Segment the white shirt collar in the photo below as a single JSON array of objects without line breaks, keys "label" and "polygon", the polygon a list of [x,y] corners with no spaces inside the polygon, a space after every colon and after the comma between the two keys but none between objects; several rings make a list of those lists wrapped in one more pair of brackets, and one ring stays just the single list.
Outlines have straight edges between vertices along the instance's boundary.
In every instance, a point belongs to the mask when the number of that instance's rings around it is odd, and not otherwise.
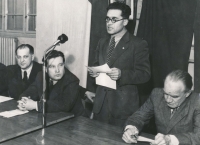
[{"label": "white shirt collar", "polygon": [[24,76],[24,71],[28,72],[27,73],[27,77],[29,78],[33,65],[33,62],[32,64],[29,68],[25,70],[21,69],[22,74],[22,78],[24,78],[24,77],[23,74]]}]

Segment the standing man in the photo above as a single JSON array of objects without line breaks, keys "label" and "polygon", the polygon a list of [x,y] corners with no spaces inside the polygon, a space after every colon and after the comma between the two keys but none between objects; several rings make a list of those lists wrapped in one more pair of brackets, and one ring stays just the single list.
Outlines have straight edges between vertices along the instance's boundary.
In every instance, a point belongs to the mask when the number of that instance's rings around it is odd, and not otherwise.
[{"label": "standing man", "polygon": [[[103,38],[99,41],[96,53],[96,60],[95,65],[102,65],[106,63],[109,65],[112,70],[110,73],[107,73],[108,76],[117,83],[117,89],[115,90],[107,88],[99,85],[96,91],[96,95],[94,104],[93,109],[94,115],[94,119],[111,124],[119,126],[123,126],[126,119],[134,112],[139,108],[139,99],[137,87],[136,85],[147,82],[150,77],[150,71],[149,54],[147,46],[147,42],[141,39],[130,34],[125,27],[128,23],[131,12],[130,7],[123,3],[118,2],[114,2],[109,5],[107,9],[107,15],[105,21],[106,21],[107,31],[111,36],[107,38]],[[99,76],[88,70],[91,77],[95,77]]]},{"label": "standing man", "polygon": [[133,143],[137,142],[137,135],[142,129],[145,124],[148,123],[151,117],[155,116],[155,121],[158,134],[155,137],[154,145],[195,145],[200,144],[200,94],[192,92],[191,87],[192,89],[192,78],[189,73],[181,70],[175,70],[168,74],[164,82],[164,88],[155,88],[152,92],[149,98],[139,110],[135,112],[132,116],[129,117],[126,123],[125,131],[122,138],[125,142],[129,143]]},{"label": "standing man", "polygon": [[[82,114],[84,110],[81,100],[81,96],[79,94],[80,88],[79,83],[79,79],[73,74],[64,66],[65,62],[64,54],[63,53],[59,51],[53,50],[46,54],[46,58],[45,65],[46,65],[47,81],[46,102],[46,111],[49,112],[73,112],[76,116],[78,115],[82,115]],[[23,99],[21,99],[18,106],[20,110],[31,110],[35,109],[40,112],[42,112],[42,104],[41,97],[43,93],[43,74],[41,71],[37,76],[35,82],[29,86],[30,87],[19,96]]]},{"label": "standing man", "polygon": [[18,46],[15,51],[16,55],[17,65],[13,65],[7,66],[7,77],[6,79],[7,83],[7,87],[8,95],[13,98],[17,100],[19,99],[19,95],[28,88],[29,85],[34,82],[38,72],[41,71],[42,71],[42,65],[34,61],[34,49],[31,45],[27,44],[23,44],[19,46]]}]

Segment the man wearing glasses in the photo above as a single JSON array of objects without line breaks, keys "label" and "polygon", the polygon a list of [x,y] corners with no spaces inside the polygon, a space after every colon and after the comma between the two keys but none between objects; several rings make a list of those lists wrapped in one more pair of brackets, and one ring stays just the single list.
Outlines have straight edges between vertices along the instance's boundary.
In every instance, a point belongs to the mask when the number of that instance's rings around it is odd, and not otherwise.
[{"label": "man wearing glasses", "polygon": [[[139,100],[137,86],[135,85],[147,82],[150,77],[150,73],[149,54],[147,46],[147,42],[141,39],[130,34],[125,27],[128,23],[131,12],[130,7],[123,3],[118,2],[114,2],[109,5],[107,9],[106,24],[107,32],[111,35],[107,38],[103,38],[99,41],[98,46],[96,52],[96,59],[95,64],[96,66],[101,65],[107,63],[112,70],[110,73],[107,73],[108,76],[117,83],[117,88],[116,90],[101,86],[97,87],[95,100],[93,108],[94,115],[94,119],[107,123],[118,126],[123,126],[128,116],[129,116],[139,108]],[[91,77],[96,77],[100,74],[96,74],[89,70],[88,70]]]},{"label": "man wearing glasses", "polygon": [[141,108],[128,118],[123,136],[123,140],[128,143],[133,143],[137,142],[137,136],[139,132],[145,124],[149,121],[151,117],[155,116],[155,121],[158,134],[155,137],[155,141],[151,144],[160,145],[176,145],[180,144],[189,145],[196,145],[200,143],[200,95],[191,91],[192,85],[192,77],[187,72],[180,70],[175,70],[168,74],[164,82],[164,89],[158,88],[154,89],[151,94],[148,100],[144,104]]}]

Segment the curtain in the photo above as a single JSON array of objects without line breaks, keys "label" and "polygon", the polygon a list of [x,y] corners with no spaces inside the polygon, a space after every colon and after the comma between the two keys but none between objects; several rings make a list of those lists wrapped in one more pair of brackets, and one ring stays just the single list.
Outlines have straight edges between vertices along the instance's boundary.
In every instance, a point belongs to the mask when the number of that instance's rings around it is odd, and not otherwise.
[{"label": "curtain", "polygon": [[196,14],[195,18],[194,29],[194,90],[199,93],[200,93],[200,0],[197,0]]},{"label": "curtain", "polygon": [[143,0],[143,4],[137,36],[141,37],[148,42],[150,51],[150,57],[152,73],[152,87],[163,87],[163,80],[167,74],[171,71],[175,69],[182,69],[187,71],[188,67],[188,63],[191,46],[192,42],[193,32],[193,27],[195,15],[196,0],[189,0],[191,1],[185,0]]}]

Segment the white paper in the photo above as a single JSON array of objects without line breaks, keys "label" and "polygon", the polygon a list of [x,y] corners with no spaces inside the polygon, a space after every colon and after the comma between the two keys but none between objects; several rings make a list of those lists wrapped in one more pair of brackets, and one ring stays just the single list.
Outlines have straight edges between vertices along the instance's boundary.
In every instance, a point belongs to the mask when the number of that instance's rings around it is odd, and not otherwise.
[{"label": "white paper", "polygon": [[94,67],[88,67],[88,69],[92,71],[92,72],[96,74],[97,73],[106,73],[111,72],[111,70],[107,64],[108,63],[105,64],[100,66]]},{"label": "white paper", "polygon": [[13,117],[15,116],[24,114],[30,112],[28,111],[22,111],[18,109],[16,109],[14,110],[1,112],[0,115],[1,116],[8,118]]},{"label": "white paper", "polygon": [[155,141],[153,140],[142,136],[138,136],[137,141],[146,142],[150,142],[151,143]]},{"label": "white paper", "polygon": [[117,90],[116,89],[116,81],[112,80],[106,73],[100,73],[98,77],[96,77],[96,84],[110,88]]},{"label": "white paper", "polygon": [[0,103],[7,101],[14,99],[13,98],[2,96],[0,96]]}]

